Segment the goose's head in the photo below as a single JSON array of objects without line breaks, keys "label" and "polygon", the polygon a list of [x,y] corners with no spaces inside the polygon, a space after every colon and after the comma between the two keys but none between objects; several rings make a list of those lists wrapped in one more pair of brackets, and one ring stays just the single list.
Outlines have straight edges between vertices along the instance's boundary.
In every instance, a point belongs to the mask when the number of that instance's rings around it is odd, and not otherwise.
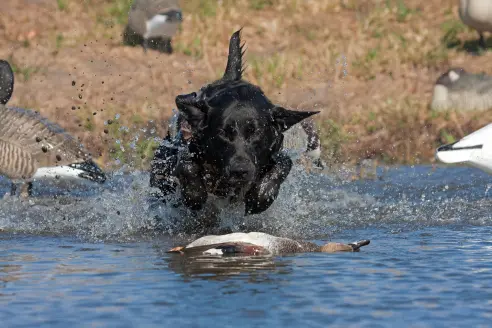
[{"label": "goose's head", "polygon": [[447,71],[440,76],[437,80],[435,84],[437,85],[441,85],[447,87],[448,87],[460,79],[463,75],[467,73],[463,68],[457,67],[456,68],[452,68]]},{"label": "goose's head", "polygon": [[11,67],[9,63],[4,60],[0,60],[0,105],[5,105],[9,101],[11,97],[13,92],[14,82],[14,75]]}]

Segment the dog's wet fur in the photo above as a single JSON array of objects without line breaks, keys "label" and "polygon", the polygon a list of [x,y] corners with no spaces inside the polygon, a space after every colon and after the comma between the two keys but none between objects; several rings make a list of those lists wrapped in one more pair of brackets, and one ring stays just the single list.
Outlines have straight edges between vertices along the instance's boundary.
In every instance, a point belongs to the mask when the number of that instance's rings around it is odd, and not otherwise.
[{"label": "dog's wet fur", "polygon": [[203,208],[210,194],[233,201],[244,201],[246,215],[260,213],[269,208],[278,195],[280,186],[289,174],[293,161],[282,151],[283,133],[296,124],[318,112],[297,111],[289,110],[273,104],[265,95],[260,88],[242,79],[244,47],[241,43],[241,29],[233,34],[230,40],[228,60],[225,72],[222,78],[201,88],[199,91],[177,96],[175,101],[180,115],[180,120],[185,120],[191,128],[192,134],[189,140],[180,140],[185,146],[170,147],[169,139],[156,150],[151,169],[151,186],[158,187],[164,196],[176,192],[177,181],[181,190],[180,199],[188,208],[197,211]]}]

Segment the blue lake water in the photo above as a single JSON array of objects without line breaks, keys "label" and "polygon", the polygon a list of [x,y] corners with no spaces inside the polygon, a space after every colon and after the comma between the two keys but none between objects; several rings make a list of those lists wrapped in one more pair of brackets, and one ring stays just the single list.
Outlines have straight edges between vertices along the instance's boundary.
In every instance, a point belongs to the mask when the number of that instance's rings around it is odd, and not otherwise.
[{"label": "blue lake water", "polygon": [[[113,176],[110,184],[100,191],[84,185],[68,194],[53,198],[48,196],[61,192],[64,186],[47,184],[36,187],[33,200],[4,199],[0,203],[0,327],[146,327],[155,326],[198,327],[224,326],[245,327],[338,327],[486,327],[492,324],[492,214],[491,177],[477,170],[468,168],[433,168],[429,166],[391,168],[380,172],[381,180],[345,181],[331,177],[294,172],[282,188],[280,197],[267,212],[245,219],[239,215],[240,209],[227,211],[222,217],[223,224],[235,229],[241,225],[274,234],[319,242],[370,239],[372,243],[357,253],[324,254],[310,253],[270,258],[238,258],[193,260],[165,253],[168,248],[185,243],[189,238],[166,226],[162,229],[162,222],[179,220],[181,214],[148,203],[147,176],[139,173]],[[8,190],[7,180],[0,180],[1,194]]]}]

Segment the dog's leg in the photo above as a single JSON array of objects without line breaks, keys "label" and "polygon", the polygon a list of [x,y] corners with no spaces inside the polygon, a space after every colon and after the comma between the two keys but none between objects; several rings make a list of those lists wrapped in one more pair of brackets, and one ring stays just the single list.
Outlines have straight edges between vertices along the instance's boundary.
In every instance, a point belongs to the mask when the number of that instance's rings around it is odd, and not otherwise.
[{"label": "dog's leg", "polygon": [[[224,234],[219,230],[220,222],[220,210],[212,203],[206,203],[202,211],[192,211],[189,215],[184,222],[183,227],[183,231],[187,234],[203,235],[214,234]],[[230,233],[229,231],[224,233]]]},{"label": "dog's leg", "polygon": [[161,193],[160,195],[153,195],[158,198],[162,198],[168,195],[175,193],[176,189],[176,184],[173,178],[172,173],[177,165],[178,153],[178,147],[172,147],[166,144],[162,144],[156,151],[151,162],[150,177],[150,186],[155,187],[160,189]]},{"label": "dog's leg", "polygon": [[266,173],[261,180],[248,191],[245,198],[245,214],[257,214],[262,212],[269,208],[278,195],[280,187],[283,182],[287,177],[292,167],[292,159],[285,154],[278,154],[274,160],[275,163],[271,170]]},{"label": "dog's leg", "polygon": [[190,158],[181,158],[176,168],[175,175],[178,177],[181,188],[182,198],[185,205],[192,210],[198,210],[202,209],[207,200],[208,194],[206,189],[201,165],[195,162]]}]

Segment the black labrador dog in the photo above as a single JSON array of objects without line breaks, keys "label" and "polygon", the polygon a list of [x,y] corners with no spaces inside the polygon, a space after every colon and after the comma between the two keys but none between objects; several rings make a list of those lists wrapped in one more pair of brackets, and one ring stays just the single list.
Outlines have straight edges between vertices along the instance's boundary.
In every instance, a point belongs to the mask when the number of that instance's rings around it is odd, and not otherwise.
[{"label": "black labrador dog", "polygon": [[260,88],[242,79],[244,51],[239,30],[233,34],[230,40],[227,65],[222,78],[201,88],[198,92],[177,96],[175,101],[179,112],[178,130],[185,122],[189,128],[189,139],[180,134],[175,138],[168,137],[156,151],[152,162],[150,182],[151,186],[159,188],[163,196],[175,193],[179,184],[180,190],[180,199],[185,206],[196,211],[203,208],[210,194],[233,201],[242,201],[245,205],[245,215],[260,213],[269,208],[278,195],[280,187],[292,168],[292,159],[282,151],[283,133],[294,125],[319,112],[292,111],[273,104],[265,95]]}]

